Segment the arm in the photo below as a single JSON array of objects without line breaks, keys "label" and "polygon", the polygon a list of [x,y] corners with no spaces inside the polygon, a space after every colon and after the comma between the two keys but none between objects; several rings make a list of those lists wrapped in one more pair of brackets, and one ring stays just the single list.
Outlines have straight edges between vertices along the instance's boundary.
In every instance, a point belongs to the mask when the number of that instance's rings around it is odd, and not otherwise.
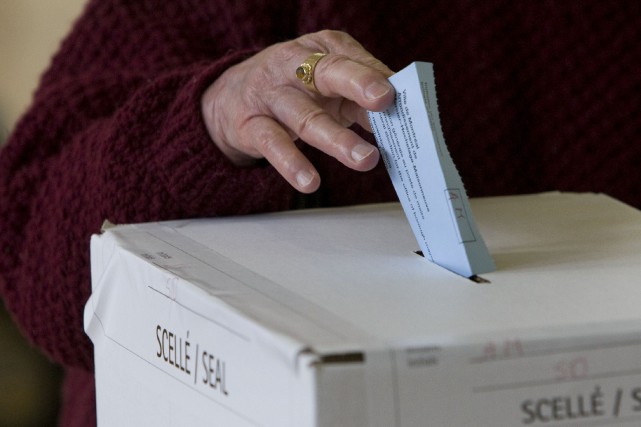
[{"label": "arm", "polygon": [[[111,1],[95,1],[85,12],[43,79],[32,106],[14,132],[0,156],[0,287],[3,299],[31,340],[61,364],[91,367],[91,346],[82,329],[82,309],[90,291],[88,252],[89,235],[98,231],[102,221],[131,222],[202,215],[219,215],[289,208],[294,193],[271,167],[237,168],[211,142],[200,116],[200,98],[206,87],[231,65],[247,57],[254,49],[244,50],[226,16],[211,15],[192,18],[210,22],[209,35],[185,27],[194,24],[188,14],[196,6],[180,2],[154,2],[154,10],[144,10],[144,1],[124,6]],[[181,17],[171,26],[164,25],[175,16]],[[215,38],[227,33],[227,39]]]},{"label": "arm", "polygon": [[[284,34],[261,26],[254,35],[207,2],[195,6],[186,0],[156,4],[110,1],[92,2],[43,79],[32,108],[17,128],[0,161],[0,216],[3,220],[0,245],[5,256],[0,262],[0,289],[7,304],[32,340],[58,361],[68,365],[91,366],[91,347],[82,329],[82,309],[89,294],[88,240],[105,218],[117,223],[248,213],[290,208],[297,201],[294,188],[307,193],[318,189],[322,172],[332,193],[324,196],[323,203],[338,204],[390,199],[391,187],[379,185],[386,172],[380,168],[366,179],[354,180],[347,170],[366,171],[376,167],[379,152],[346,125],[356,123],[368,128],[364,108],[381,110],[393,100],[393,91],[385,77],[391,72],[345,33],[327,31],[303,36],[287,42],[275,43]],[[315,51],[329,53],[317,69],[316,82],[320,94],[303,87],[293,73],[299,63]],[[318,153],[328,154],[348,167],[336,169]],[[258,2],[258,6],[280,12],[282,7]],[[283,16],[271,19],[282,30]],[[372,97],[369,89],[377,83],[380,90]],[[299,138],[310,145],[294,143]]]}]

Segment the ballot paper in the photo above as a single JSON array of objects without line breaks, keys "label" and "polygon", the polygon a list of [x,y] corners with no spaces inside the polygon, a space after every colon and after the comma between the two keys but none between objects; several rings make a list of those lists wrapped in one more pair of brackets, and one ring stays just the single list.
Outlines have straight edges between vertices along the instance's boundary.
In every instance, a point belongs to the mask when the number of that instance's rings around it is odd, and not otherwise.
[{"label": "ballot paper", "polygon": [[395,104],[384,112],[369,112],[370,122],[385,165],[424,257],[449,270],[467,277],[496,270],[494,263],[474,220],[462,181],[449,153],[443,137],[437,105],[435,82],[432,64],[424,62],[415,62],[388,79],[396,89]]}]

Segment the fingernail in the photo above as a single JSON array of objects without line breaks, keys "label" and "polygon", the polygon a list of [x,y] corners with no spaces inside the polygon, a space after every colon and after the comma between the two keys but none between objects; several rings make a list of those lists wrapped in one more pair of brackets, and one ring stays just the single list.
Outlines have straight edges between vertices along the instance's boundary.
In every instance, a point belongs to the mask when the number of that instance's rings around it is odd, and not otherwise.
[{"label": "fingernail", "polygon": [[373,153],[376,149],[372,144],[362,143],[355,146],[352,150],[351,155],[354,161],[359,162],[361,161]]},{"label": "fingernail", "polygon": [[392,87],[388,84],[384,84],[379,82],[374,82],[367,87],[365,91],[365,96],[370,100],[375,100],[380,98],[384,96],[391,91]]},{"label": "fingernail", "polygon": [[303,188],[307,186],[313,180],[314,176],[314,174],[310,173],[311,172],[304,170],[300,170],[296,175],[296,180],[298,185]]}]

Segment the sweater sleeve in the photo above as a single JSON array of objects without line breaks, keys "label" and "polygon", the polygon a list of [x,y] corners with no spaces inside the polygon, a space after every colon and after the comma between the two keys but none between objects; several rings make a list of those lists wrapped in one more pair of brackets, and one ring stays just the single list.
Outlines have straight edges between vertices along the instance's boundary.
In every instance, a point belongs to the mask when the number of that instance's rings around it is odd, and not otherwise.
[{"label": "sweater sleeve", "polygon": [[[291,205],[294,193],[270,166],[239,168],[228,162],[209,138],[200,115],[200,94],[229,66],[244,59],[262,45],[274,42],[261,33],[279,36],[272,28],[249,30],[220,6],[224,1],[131,2],[116,0],[98,0],[89,4],[42,79],[32,105],[0,154],[0,291],[5,303],[27,336],[57,362],[69,366],[92,367],[91,344],[83,331],[82,312],[90,291],[89,239],[105,219],[118,223],[235,214],[284,209]],[[261,14],[273,11],[252,9],[252,13]]]}]

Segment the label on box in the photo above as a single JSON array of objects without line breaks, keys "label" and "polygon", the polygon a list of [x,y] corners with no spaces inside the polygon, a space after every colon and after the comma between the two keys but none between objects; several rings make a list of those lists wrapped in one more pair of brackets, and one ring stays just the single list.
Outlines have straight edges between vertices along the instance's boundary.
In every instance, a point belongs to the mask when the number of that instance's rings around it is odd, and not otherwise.
[{"label": "label on box", "polygon": [[[430,425],[515,427],[520,426],[584,427],[589,426],[637,426],[641,424],[641,337],[637,332],[625,335],[529,341],[516,337],[493,339],[474,345],[465,344],[459,347],[426,346],[386,352],[392,378],[388,380],[390,396],[384,400],[388,415],[387,425],[396,427],[424,425],[424,413],[430,413]],[[368,371],[370,377],[382,370],[380,353]],[[370,421],[376,414],[370,411]]]},{"label": "label on box", "polygon": [[495,270],[494,263],[476,226],[462,181],[446,147],[442,133],[436,98],[435,84],[432,63],[416,62],[389,78],[396,90],[395,105],[383,112],[369,112],[371,125],[385,164],[409,222],[423,254],[428,259],[450,270],[467,277]]}]

